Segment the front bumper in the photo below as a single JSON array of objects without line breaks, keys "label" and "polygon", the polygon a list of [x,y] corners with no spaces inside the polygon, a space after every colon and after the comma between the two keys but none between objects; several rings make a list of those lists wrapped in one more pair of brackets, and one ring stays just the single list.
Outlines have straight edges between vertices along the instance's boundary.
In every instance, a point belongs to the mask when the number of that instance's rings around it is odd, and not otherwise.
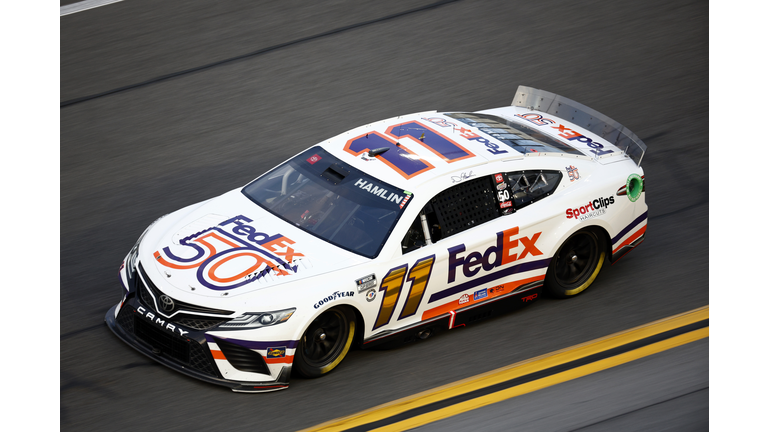
[{"label": "front bumper", "polygon": [[259,393],[279,390],[288,388],[291,369],[289,364],[282,367],[274,380],[256,382],[232,380],[222,377],[207,342],[212,338],[206,336],[206,332],[169,324],[160,327],[145,317],[149,308],[139,302],[136,297],[129,295],[116,315],[118,305],[114,306],[106,313],[105,322],[111,331],[129,345],[141,353],[162,364],[187,375],[210,383],[225,386],[236,392]]}]

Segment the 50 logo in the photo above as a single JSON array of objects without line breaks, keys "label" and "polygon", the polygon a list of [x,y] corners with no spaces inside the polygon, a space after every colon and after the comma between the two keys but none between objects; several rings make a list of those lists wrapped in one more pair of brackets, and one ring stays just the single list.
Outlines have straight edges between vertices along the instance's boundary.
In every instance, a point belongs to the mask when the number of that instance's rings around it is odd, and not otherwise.
[{"label": "50 logo", "polygon": [[196,277],[203,286],[213,290],[230,290],[253,282],[270,273],[276,276],[286,276],[297,272],[298,266],[293,264],[296,257],[303,257],[302,253],[297,253],[292,246],[295,242],[280,234],[271,235],[257,231],[253,226],[246,224],[253,221],[245,216],[240,215],[222,222],[217,226],[184,238],[180,242],[181,248],[166,247],[153,254],[159,264],[172,269],[196,271]]}]

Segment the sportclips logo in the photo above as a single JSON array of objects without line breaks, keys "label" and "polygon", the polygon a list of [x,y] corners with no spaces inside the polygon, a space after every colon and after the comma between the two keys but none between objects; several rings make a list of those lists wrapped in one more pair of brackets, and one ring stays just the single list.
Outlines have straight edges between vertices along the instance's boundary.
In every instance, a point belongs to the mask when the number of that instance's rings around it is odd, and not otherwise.
[{"label": "sportclips logo", "polygon": [[614,196],[606,197],[596,199],[580,207],[566,210],[566,215],[568,219],[577,218],[582,221],[605,214],[608,206],[614,203]]},{"label": "sportclips logo", "polygon": [[245,216],[240,215],[222,222],[215,227],[204,230],[180,240],[180,246],[167,247],[155,252],[154,256],[159,264],[172,269],[195,271],[199,283],[212,290],[230,290],[253,282],[269,274],[276,276],[285,276],[297,273],[296,258],[305,256],[295,251],[292,246],[295,242],[280,234],[271,235],[257,231],[255,227],[246,224],[253,221]]}]

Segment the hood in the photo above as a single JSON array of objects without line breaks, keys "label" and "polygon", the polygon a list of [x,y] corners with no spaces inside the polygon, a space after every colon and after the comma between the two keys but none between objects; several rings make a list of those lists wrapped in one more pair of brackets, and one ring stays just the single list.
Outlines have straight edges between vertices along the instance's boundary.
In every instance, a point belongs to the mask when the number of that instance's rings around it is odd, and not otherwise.
[{"label": "hood", "polygon": [[251,201],[238,189],[201,204],[177,211],[160,220],[150,228],[142,240],[139,253],[145,271],[160,289],[170,295],[180,294],[177,290],[190,294],[209,297],[235,296],[335,271],[371,260],[340,248],[311,235],[273,215]]}]

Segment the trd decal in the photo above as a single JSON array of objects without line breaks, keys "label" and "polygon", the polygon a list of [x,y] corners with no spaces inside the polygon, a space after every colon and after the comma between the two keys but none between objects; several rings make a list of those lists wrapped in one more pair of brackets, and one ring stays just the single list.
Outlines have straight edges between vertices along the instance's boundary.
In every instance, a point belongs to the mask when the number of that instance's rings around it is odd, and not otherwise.
[{"label": "trd decal", "polygon": [[432,164],[424,160],[399,141],[403,138],[408,138],[410,142],[424,147],[448,163],[476,156],[454,141],[418,122],[412,121],[389,127],[384,134],[375,131],[366,133],[347,141],[344,150],[352,155],[357,156],[372,149],[383,148],[389,148],[386,152],[374,156],[407,179],[408,179],[434,168]]},{"label": "trd decal", "polygon": [[384,291],[380,309],[372,330],[376,329],[389,323],[399,299],[403,286],[406,281],[411,283],[411,288],[398,320],[414,315],[420,304],[427,287],[435,260],[435,255],[418,259],[409,272],[407,263],[391,269],[383,279],[379,291]]},{"label": "trd decal", "polygon": [[180,240],[180,246],[165,247],[160,251],[155,251],[154,256],[160,265],[173,269],[195,271],[197,278],[201,285],[214,290],[230,290],[253,282],[270,273],[276,276],[285,276],[296,273],[298,268],[294,261],[304,255],[295,251],[292,246],[295,242],[280,234],[271,235],[257,231],[255,227],[246,224],[253,221],[245,216],[240,215],[222,222],[214,227],[199,232]]}]

